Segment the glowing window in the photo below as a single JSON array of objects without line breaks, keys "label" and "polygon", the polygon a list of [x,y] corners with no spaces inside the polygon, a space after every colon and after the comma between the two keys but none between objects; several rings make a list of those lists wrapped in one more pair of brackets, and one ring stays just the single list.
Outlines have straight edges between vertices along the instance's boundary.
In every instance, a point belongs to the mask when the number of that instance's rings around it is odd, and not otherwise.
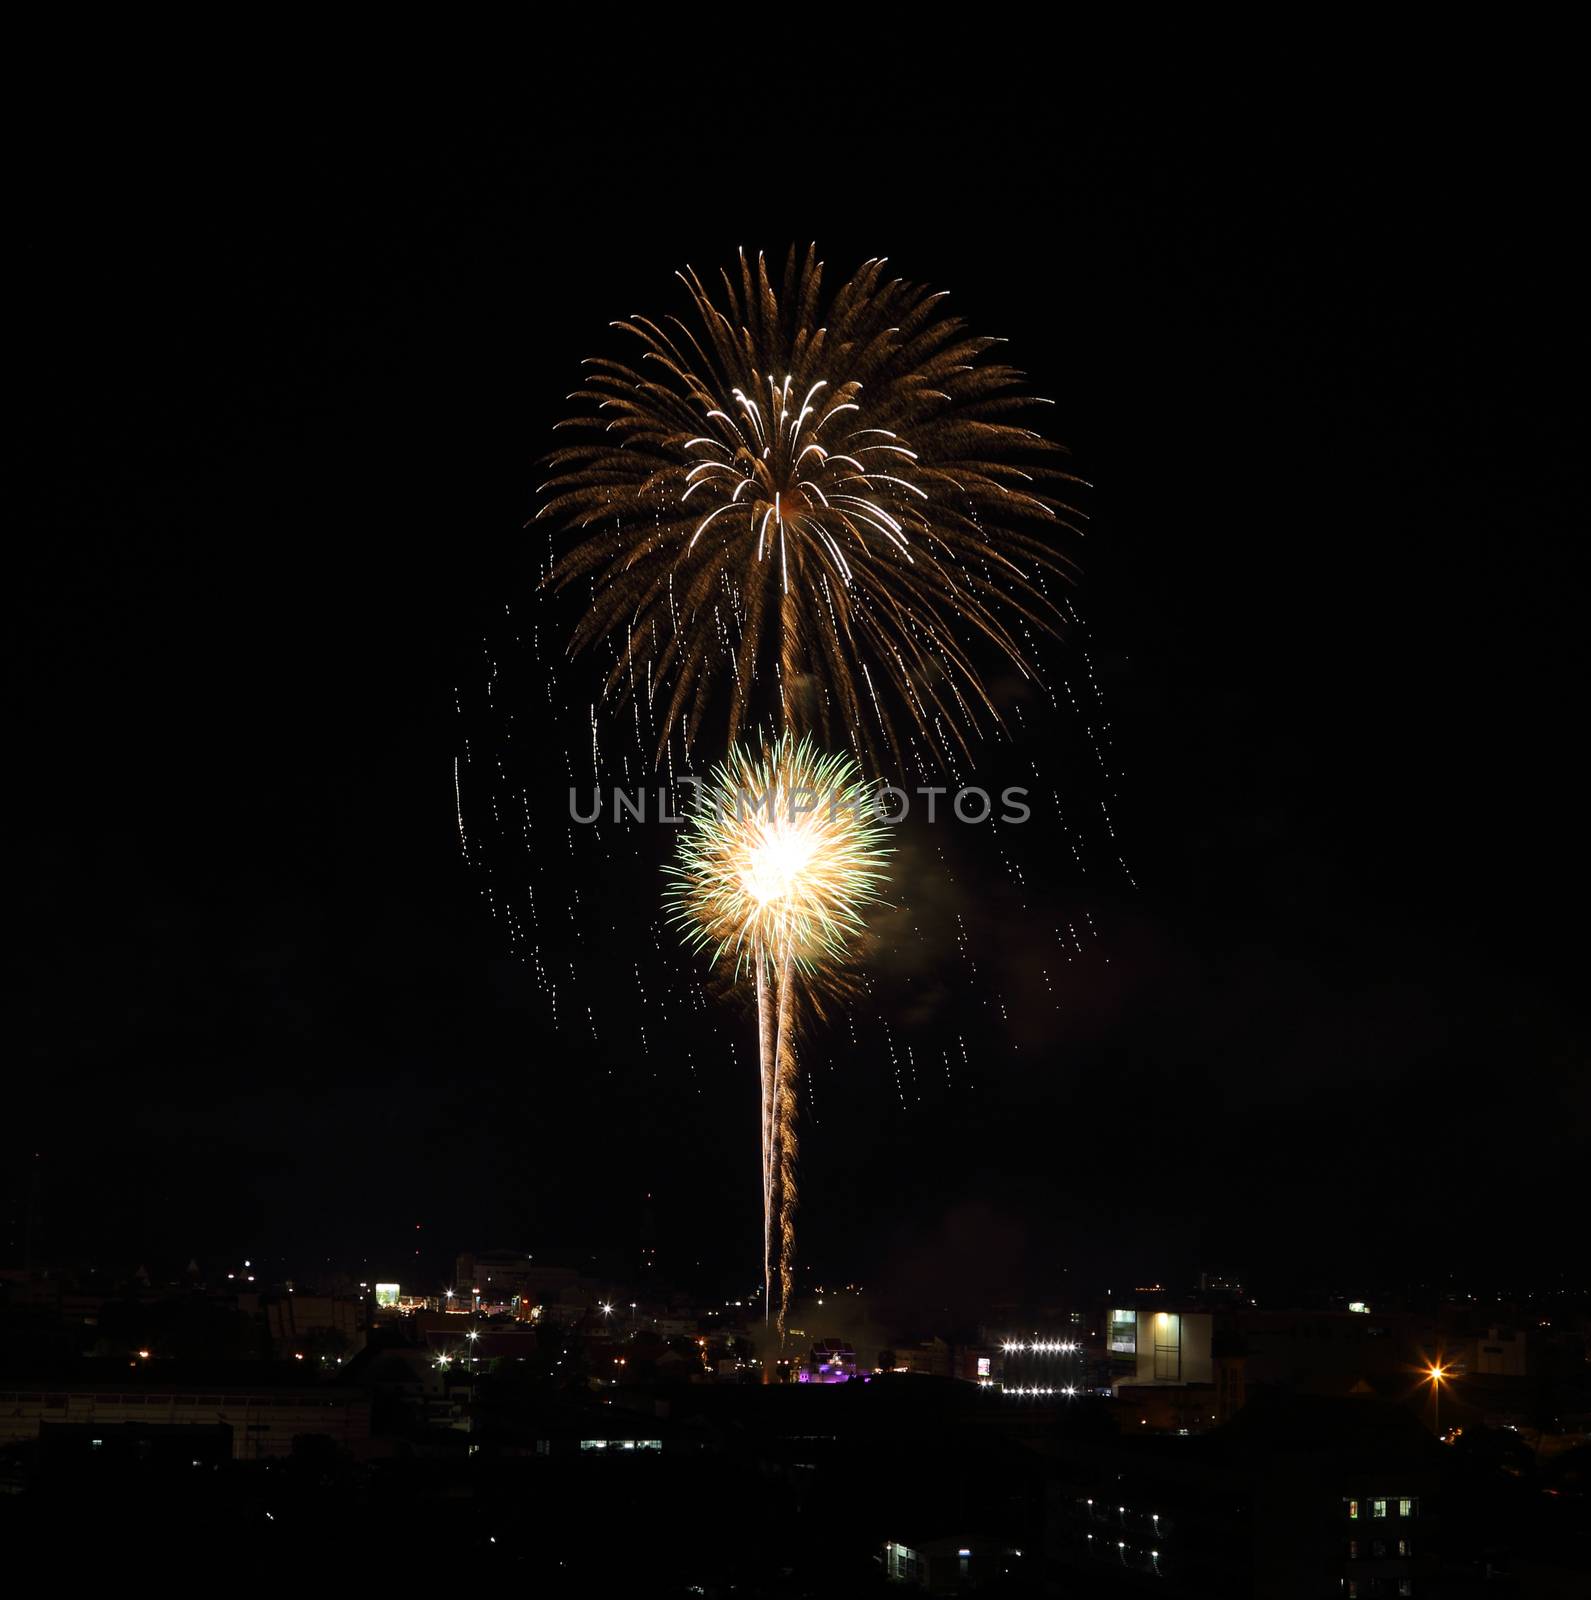
[{"label": "glowing window", "polygon": [[1384,1499],[1374,1499],[1372,1503],[1372,1518],[1386,1518],[1388,1502]]},{"label": "glowing window", "polygon": [[1410,1498],[1401,1498],[1398,1503],[1399,1507],[1398,1515],[1403,1518],[1412,1518],[1415,1514],[1415,1501]]},{"label": "glowing window", "polygon": [[1352,1499],[1347,1502],[1348,1512],[1347,1510],[1348,1519],[1357,1520],[1360,1514],[1359,1509],[1359,1503],[1357,1499]]}]

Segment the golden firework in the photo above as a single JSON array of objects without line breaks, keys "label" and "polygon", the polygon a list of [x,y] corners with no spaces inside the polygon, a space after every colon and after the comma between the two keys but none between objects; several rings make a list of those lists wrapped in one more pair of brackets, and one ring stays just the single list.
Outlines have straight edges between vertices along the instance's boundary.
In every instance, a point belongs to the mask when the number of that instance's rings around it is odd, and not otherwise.
[{"label": "golden firework", "polygon": [[555,450],[540,512],[582,535],[552,569],[552,584],[589,583],[591,605],[575,631],[575,648],[613,642],[608,693],[645,695],[661,751],[677,728],[691,745],[716,696],[725,696],[729,741],[760,720],[852,743],[859,756],[903,755],[897,720],[937,758],[1000,718],[979,670],[980,642],[1024,675],[1032,675],[1032,633],[1058,631],[1061,615],[1045,591],[1046,576],[1070,570],[1053,542],[1057,527],[1076,525],[1059,489],[1078,480],[1056,466],[1058,448],[1021,420],[1034,404],[1018,370],[994,356],[1002,340],[973,335],[943,308],[943,295],[888,274],[884,259],[869,260],[831,296],[824,292],[822,262],[791,250],[777,291],[761,255],[723,274],[720,304],[690,268],[679,275],[690,297],[691,317],[628,317],[613,324],[642,346],[637,363],[594,357],[565,430],[584,436]]},{"label": "golden firework", "polygon": [[711,951],[715,962],[754,979],[758,1016],[763,1170],[765,1303],[771,1315],[775,1228],[779,1236],[780,1335],[793,1291],[796,1131],[796,1060],[797,994],[801,981],[831,975],[851,954],[867,908],[880,900],[888,852],[873,786],[863,782],[850,756],[821,754],[810,741],[785,735],[755,750],[737,746],[699,794],[669,872],[668,904],[692,944]]}]

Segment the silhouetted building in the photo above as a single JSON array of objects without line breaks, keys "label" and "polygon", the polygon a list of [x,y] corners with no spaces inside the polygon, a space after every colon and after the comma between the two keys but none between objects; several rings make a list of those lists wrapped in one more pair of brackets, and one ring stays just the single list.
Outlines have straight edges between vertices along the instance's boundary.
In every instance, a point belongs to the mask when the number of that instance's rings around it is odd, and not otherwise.
[{"label": "silhouetted building", "polygon": [[538,1262],[514,1252],[467,1252],[458,1256],[455,1265],[454,1297],[465,1302],[510,1305],[516,1298],[535,1303],[560,1300],[580,1285],[580,1274],[573,1268]]},{"label": "silhouetted building", "polygon": [[363,1343],[362,1306],[355,1300],[327,1295],[289,1293],[276,1296],[266,1301],[264,1309],[268,1329],[277,1355],[290,1360],[297,1351],[312,1353],[324,1346],[331,1355],[352,1355]]},{"label": "silhouetted building", "polygon": [[324,1435],[357,1451],[367,1443],[370,1430],[369,1393],[344,1385],[315,1383],[299,1362],[219,1363],[93,1361],[89,1360],[0,1375],[0,1445],[40,1438],[44,1425],[81,1424],[103,1431],[129,1424],[141,1427],[224,1425],[231,1429],[234,1456],[240,1460],[289,1455],[298,1435]]},{"label": "silhouetted building", "polygon": [[1161,1580],[1167,1594],[1251,1595],[1272,1600],[1302,1600],[1309,1596],[1386,1597],[1422,1594],[1438,1563],[1440,1530],[1437,1509],[1443,1450],[1408,1410],[1378,1401],[1270,1394],[1255,1396],[1233,1422],[1201,1438],[1128,1437],[1115,1444],[1061,1441],[1049,1447],[1057,1465],[1049,1503],[1047,1554],[1061,1569],[1131,1580]]},{"label": "silhouetted building", "polygon": [[101,1477],[165,1470],[180,1476],[191,1470],[217,1466],[234,1458],[233,1429],[225,1424],[172,1424],[44,1422],[39,1431],[40,1466],[47,1475],[67,1471],[83,1476],[90,1485]]}]

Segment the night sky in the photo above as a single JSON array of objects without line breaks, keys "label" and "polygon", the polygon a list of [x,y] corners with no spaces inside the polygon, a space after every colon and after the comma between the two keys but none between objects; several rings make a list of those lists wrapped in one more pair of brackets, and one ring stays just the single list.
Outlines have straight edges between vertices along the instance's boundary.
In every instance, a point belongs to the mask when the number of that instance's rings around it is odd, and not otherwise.
[{"label": "night sky", "polygon": [[[37,1153],[41,1250],[58,1261],[349,1263],[429,1286],[464,1247],[630,1260],[649,1237],[666,1275],[748,1287],[758,1258],[754,1093],[724,1043],[744,1020],[725,1007],[629,1047],[645,1003],[632,973],[598,983],[604,1038],[551,1011],[460,854],[453,767],[467,737],[480,770],[490,660],[535,602],[534,494],[553,421],[614,316],[674,305],[673,270],[814,239],[837,273],[874,254],[941,288],[975,328],[1007,335],[1088,482],[1081,635],[1046,658],[1081,679],[1084,641],[1119,769],[1110,814],[1130,882],[1097,837],[1086,876],[1044,827],[1005,836],[1031,881],[1024,900],[981,842],[956,838],[956,888],[916,893],[925,937],[885,985],[902,1040],[969,1034],[970,1069],[903,1105],[873,1036],[824,1038],[804,1148],[803,1261],[821,1273],[969,1297],[1185,1276],[1204,1267],[1347,1288],[1447,1274],[1488,1285],[1554,1274],[1591,1134],[1583,1004],[1584,303],[1568,143],[1540,118],[1377,113],[1373,97],[1350,117],[1183,120],[1124,100],[1099,113],[878,130],[879,167],[769,182],[754,142],[714,141],[694,119],[299,115],[279,126],[222,105],[79,118],[23,181],[14,321],[24,474],[11,665],[17,1002],[5,1131],[8,1255],[20,1257],[21,1201]],[[546,905],[582,874],[593,915],[657,904],[656,870],[563,857],[540,863]],[[964,991],[951,926],[961,911],[1010,1014],[996,1027]],[[1066,973],[1044,954],[1054,926],[1087,912],[1098,935]],[[1077,726],[1027,732],[1060,764],[1088,765]],[[666,969],[646,936],[642,987]]]}]

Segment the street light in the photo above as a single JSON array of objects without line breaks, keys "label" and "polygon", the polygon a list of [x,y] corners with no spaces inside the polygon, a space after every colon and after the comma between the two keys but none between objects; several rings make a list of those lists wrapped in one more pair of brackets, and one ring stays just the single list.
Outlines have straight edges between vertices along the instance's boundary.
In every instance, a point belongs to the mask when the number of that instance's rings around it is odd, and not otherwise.
[{"label": "street light", "polygon": [[1426,1375],[1432,1389],[1433,1413],[1433,1430],[1440,1440],[1439,1405],[1441,1384],[1448,1376],[1450,1370],[1437,1363],[1433,1363],[1428,1366]]}]

